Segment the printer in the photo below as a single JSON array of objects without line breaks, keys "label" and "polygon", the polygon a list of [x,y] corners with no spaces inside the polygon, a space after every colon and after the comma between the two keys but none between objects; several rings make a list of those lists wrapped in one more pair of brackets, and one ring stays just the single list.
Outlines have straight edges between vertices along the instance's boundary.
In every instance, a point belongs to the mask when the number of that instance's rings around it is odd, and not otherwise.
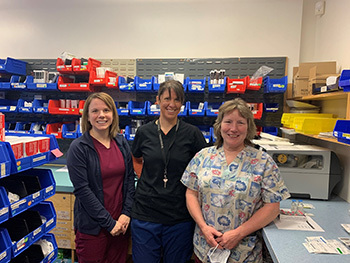
[{"label": "printer", "polygon": [[329,199],[336,184],[340,182],[342,175],[342,168],[339,160],[335,153],[328,149],[312,145],[271,145],[262,146],[274,160],[279,168],[283,179],[292,197],[297,198],[305,198],[327,200]]}]

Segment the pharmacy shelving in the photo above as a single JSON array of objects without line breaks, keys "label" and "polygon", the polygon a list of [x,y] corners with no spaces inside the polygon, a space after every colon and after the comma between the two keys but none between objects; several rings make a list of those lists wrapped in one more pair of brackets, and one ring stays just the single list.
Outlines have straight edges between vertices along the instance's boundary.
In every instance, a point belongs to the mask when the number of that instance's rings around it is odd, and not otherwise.
[{"label": "pharmacy shelving", "polygon": [[[57,256],[57,246],[56,241],[53,235],[48,233],[56,226],[56,213],[51,202],[45,201],[48,198],[54,195],[56,186],[51,169],[34,169],[36,167],[56,159],[54,152],[58,150],[58,145],[56,139],[53,135],[35,135],[6,133],[5,135],[11,142],[5,141],[0,143],[0,164],[1,168],[0,183],[0,263],[10,262],[32,262],[30,258],[40,259],[42,263],[53,262]],[[49,251],[44,253],[38,253],[42,250],[40,243],[45,243],[50,245]],[[16,142],[15,139],[22,140]]]}]

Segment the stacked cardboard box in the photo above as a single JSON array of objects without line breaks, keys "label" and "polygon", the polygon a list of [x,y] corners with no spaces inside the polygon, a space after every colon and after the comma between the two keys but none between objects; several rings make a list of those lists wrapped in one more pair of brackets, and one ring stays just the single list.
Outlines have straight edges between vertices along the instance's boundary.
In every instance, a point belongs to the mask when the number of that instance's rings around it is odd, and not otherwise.
[{"label": "stacked cardboard box", "polygon": [[48,201],[51,201],[54,205],[57,216],[57,220],[56,227],[50,232],[55,235],[58,246],[58,248],[75,249],[75,241],[74,243],[75,238],[74,227],[73,211],[75,196],[71,193],[57,193],[48,199]]},{"label": "stacked cardboard box", "polygon": [[329,62],[318,62],[302,63],[297,67],[293,67],[293,97],[298,97],[312,95],[312,88],[314,83],[323,84],[327,83],[325,81],[327,77],[332,75],[336,75],[336,61],[331,61]]}]

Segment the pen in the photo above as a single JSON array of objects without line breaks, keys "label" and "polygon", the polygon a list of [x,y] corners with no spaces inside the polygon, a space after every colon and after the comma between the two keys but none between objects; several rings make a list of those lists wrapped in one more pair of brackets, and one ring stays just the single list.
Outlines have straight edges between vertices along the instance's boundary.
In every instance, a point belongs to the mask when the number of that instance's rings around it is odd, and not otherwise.
[{"label": "pen", "polygon": [[306,223],[313,229],[315,229],[313,225],[307,220],[306,219]]}]

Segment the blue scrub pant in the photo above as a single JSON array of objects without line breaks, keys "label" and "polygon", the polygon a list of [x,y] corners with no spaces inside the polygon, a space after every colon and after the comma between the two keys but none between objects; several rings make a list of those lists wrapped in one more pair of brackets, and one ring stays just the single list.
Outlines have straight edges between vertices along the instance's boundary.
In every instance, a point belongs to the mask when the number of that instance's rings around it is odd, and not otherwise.
[{"label": "blue scrub pant", "polygon": [[131,223],[132,239],[132,258],[134,263],[158,263],[163,257],[163,263],[184,263],[190,260],[193,253],[193,236],[195,223],[193,221],[189,222],[180,223],[173,225],[167,225],[143,221],[135,219],[132,219]]}]

